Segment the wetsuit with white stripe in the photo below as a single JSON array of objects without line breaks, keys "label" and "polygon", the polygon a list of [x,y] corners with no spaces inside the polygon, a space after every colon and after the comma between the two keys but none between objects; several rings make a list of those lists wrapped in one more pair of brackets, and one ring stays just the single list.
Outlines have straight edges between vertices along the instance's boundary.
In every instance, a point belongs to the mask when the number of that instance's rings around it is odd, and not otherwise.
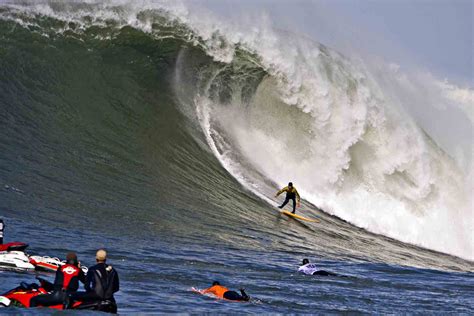
[{"label": "wetsuit with white stripe", "polygon": [[317,266],[316,265],[312,263],[308,263],[298,268],[298,272],[308,275],[312,275],[329,276],[337,276],[337,274],[323,270],[318,270]]}]

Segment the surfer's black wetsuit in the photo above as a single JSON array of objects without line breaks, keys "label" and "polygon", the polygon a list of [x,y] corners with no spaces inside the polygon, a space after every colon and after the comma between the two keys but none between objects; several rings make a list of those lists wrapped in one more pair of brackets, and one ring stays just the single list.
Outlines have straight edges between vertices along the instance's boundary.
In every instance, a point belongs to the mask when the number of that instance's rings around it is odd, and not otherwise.
[{"label": "surfer's black wetsuit", "polygon": [[102,301],[110,301],[116,303],[113,294],[119,290],[119,279],[116,270],[104,263],[99,263],[89,269],[86,277],[85,286],[86,292],[77,292],[69,296],[69,301],[66,308],[71,308],[76,300],[80,300],[85,302]]},{"label": "surfer's black wetsuit", "polygon": [[296,205],[296,197],[294,193],[287,193],[286,197],[283,203],[279,206],[280,210],[282,208],[291,200],[293,201],[293,209],[292,213],[295,213]]},{"label": "surfer's black wetsuit", "polygon": [[240,289],[241,295],[234,291],[226,291],[223,296],[223,298],[230,300],[241,301],[249,301],[250,299],[250,297],[245,293],[244,289]]},{"label": "surfer's black wetsuit", "polygon": [[315,272],[311,275],[326,276],[339,276],[335,273],[330,272],[323,270],[319,270]]}]

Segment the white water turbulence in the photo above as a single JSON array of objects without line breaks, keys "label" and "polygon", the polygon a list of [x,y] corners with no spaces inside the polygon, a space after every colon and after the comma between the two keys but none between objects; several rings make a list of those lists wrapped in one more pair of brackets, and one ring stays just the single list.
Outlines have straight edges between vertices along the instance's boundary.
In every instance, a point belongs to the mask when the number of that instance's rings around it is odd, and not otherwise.
[{"label": "white water turbulence", "polygon": [[[268,17],[264,16],[237,25],[221,20],[210,13],[187,9],[186,5],[177,3],[110,1],[90,9],[86,7],[73,14],[52,9],[49,4],[43,4],[23,10],[81,23],[83,18],[92,23],[104,23],[108,19],[116,20],[122,25],[130,25],[152,33],[153,16],[150,12],[158,10],[185,25],[192,31],[195,42],[224,67],[233,64],[237,47],[256,56],[253,62],[267,73],[249,100],[240,98],[241,82],[236,80],[232,96],[225,104],[216,101],[210,93],[213,77],[199,84],[199,94],[185,99],[194,101],[193,106],[210,147],[226,169],[242,183],[266,201],[274,204],[271,193],[277,186],[268,187],[272,182],[281,186],[292,180],[304,199],[328,212],[367,230],[403,241],[474,261],[472,185],[467,185],[472,174],[472,162],[467,172],[460,168],[452,157],[457,155],[441,149],[404,109],[412,97],[416,103],[424,99],[426,91],[413,91],[403,97],[386,88],[391,84],[379,82],[380,74],[375,75],[372,68],[361,62],[353,61],[330,49],[303,37],[274,29]],[[398,80],[388,71],[383,73],[384,81]],[[453,93],[447,92],[438,96],[452,101]],[[176,85],[180,86],[178,62]],[[467,99],[472,95],[472,89],[467,89]],[[451,91],[458,91],[457,87],[447,86]]]},{"label": "white water turbulence", "polygon": [[[223,27],[217,33],[228,41],[219,52],[212,36],[216,23],[210,23],[207,29],[202,19],[196,23],[195,30],[208,40],[211,55],[221,62],[231,63],[229,48],[238,43],[259,56],[261,65],[269,75],[261,82],[251,100],[247,103],[240,98],[240,87],[236,83],[233,99],[225,104],[217,103],[206,90],[195,98],[195,106],[209,144],[224,166],[241,182],[266,200],[271,202],[271,197],[265,189],[265,178],[284,186],[290,180],[296,184],[303,197],[328,212],[372,232],[474,261],[473,224],[471,190],[464,172],[456,163],[450,154],[441,149],[404,109],[407,98],[416,94],[416,103],[423,99],[423,90],[398,97],[381,84],[362,63],[352,61],[323,46],[292,34],[274,31],[264,25],[255,32],[246,33]],[[388,70],[384,75],[384,80],[393,80],[393,86],[399,80]],[[443,92],[438,91],[436,97],[443,97]],[[193,26],[192,19],[187,16],[188,23]],[[264,176],[259,184],[258,175]]]}]

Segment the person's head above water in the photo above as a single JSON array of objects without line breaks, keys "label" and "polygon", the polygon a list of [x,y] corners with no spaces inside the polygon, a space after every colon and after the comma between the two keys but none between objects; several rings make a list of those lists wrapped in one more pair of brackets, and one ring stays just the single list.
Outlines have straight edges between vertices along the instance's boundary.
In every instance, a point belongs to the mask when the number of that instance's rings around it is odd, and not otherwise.
[{"label": "person's head above water", "polygon": [[302,264],[304,265],[309,264],[309,261],[306,257],[304,260],[303,258]]},{"label": "person's head above water", "polygon": [[220,285],[221,284],[217,281],[214,281],[212,284],[212,286]]},{"label": "person's head above water", "polygon": [[76,253],[72,252],[68,252],[66,256],[66,260],[67,264],[78,265],[78,261]]},{"label": "person's head above water", "polygon": [[105,262],[107,258],[107,252],[103,249],[99,249],[96,253],[96,261],[100,263],[101,262]]},{"label": "person's head above water", "polygon": [[288,185],[289,187],[293,187],[293,183],[291,182],[289,182]]}]

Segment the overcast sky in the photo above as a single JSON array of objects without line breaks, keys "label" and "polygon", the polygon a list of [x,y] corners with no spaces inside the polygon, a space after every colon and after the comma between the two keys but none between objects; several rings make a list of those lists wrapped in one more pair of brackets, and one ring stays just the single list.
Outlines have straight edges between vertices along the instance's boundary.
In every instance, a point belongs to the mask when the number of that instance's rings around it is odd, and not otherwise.
[{"label": "overcast sky", "polygon": [[303,0],[218,0],[204,1],[205,6],[222,15],[232,16],[247,15],[257,15],[262,12],[268,12],[276,26],[306,34],[312,38],[329,46],[338,49],[347,54],[349,50],[357,50],[361,53],[367,53],[382,57],[388,61],[403,65],[415,64],[430,71],[441,79],[447,78],[456,83],[473,85],[473,0],[319,0],[315,1]]}]

